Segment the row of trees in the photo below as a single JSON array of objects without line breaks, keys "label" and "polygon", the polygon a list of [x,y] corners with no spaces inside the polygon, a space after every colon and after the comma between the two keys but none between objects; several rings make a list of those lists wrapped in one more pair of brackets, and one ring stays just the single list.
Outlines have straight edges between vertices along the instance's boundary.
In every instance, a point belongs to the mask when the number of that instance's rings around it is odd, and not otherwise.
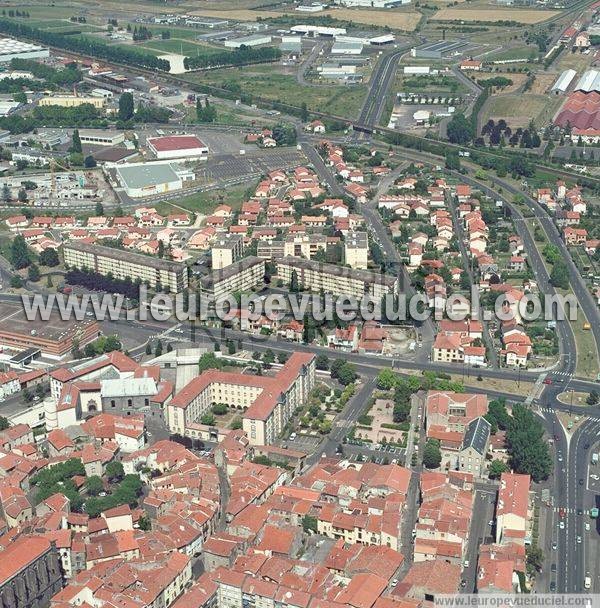
[{"label": "row of trees", "polygon": [[250,47],[243,46],[233,51],[225,51],[193,57],[186,57],[184,61],[184,67],[189,70],[218,67],[231,66],[241,66],[253,63],[259,63],[277,61],[281,56],[281,52],[278,48],[269,46],[256,48]]},{"label": "row of trees", "polygon": [[5,19],[0,19],[0,32],[19,38],[25,38],[35,40],[45,45],[56,47],[66,50],[91,56],[97,58],[139,67],[168,72],[170,68],[169,62],[154,55],[125,47],[111,46],[100,41],[87,37],[76,37],[45,30],[22,23]]},{"label": "row of trees", "polygon": [[93,291],[102,291],[122,294],[126,297],[133,300],[137,300],[139,296],[139,282],[134,282],[130,279],[118,279],[108,275],[104,276],[90,271],[75,269],[71,269],[66,274],[65,279],[65,283],[72,285],[79,285]]}]

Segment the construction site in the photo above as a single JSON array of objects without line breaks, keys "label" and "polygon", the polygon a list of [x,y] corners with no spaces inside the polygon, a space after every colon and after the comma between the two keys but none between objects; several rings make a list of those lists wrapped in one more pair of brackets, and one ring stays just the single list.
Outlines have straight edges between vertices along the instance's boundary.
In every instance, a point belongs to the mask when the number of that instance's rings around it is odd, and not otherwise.
[{"label": "construction site", "polygon": [[46,206],[50,207],[57,206],[84,206],[88,204],[92,206],[99,202],[110,205],[115,203],[116,199],[112,190],[100,170],[67,170],[52,158],[48,171],[40,173],[32,173],[25,176],[8,176],[2,180],[2,186],[6,185],[10,191],[10,200],[23,200],[23,190],[28,198],[24,203],[38,207]]}]

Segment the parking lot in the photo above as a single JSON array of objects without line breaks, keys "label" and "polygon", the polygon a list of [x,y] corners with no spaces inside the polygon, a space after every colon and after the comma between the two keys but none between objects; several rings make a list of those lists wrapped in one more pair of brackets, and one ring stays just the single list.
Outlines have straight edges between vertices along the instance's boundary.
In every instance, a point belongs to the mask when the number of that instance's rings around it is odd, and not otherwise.
[{"label": "parking lot", "polygon": [[199,181],[205,183],[240,177],[247,175],[267,173],[276,169],[294,167],[307,162],[302,153],[294,149],[274,150],[260,150],[256,149],[245,155],[224,154],[210,156],[206,164],[199,165],[196,176]]}]

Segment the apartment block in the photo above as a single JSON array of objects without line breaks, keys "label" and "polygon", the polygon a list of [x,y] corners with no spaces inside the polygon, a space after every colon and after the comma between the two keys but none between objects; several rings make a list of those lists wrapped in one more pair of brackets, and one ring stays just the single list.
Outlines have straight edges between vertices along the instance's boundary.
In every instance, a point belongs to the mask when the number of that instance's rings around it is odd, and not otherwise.
[{"label": "apartment block", "polygon": [[316,368],[314,355],[306,353],[294,353],[283,367],[275,376],[254,376],[243,374],[209,370],[195,378],[173,397],[167,408],[168,427],[174,432],[191,437],[200,437],[201,430],[197,422],[213,403],[224,403],[245,410],[243,416],[243,427],[252,445],[268,445],[274,442],[292,416],[297,407],[304,403],[314,385]]},{"label": "apartment block", "polygon": [[118,279],[124,279],[128,277],[133,281],[139,280],[153,288],[168,288],[171,292],[176,293],[183,291],[188,285],[188,270],[184,264],[130,252],[125,253],[118,249],[78,242],[69,242],[64,247],[64,261],[66,266],[82,269],[86,268],[104,276],[110,275]]},{"label": "apartment block", "polygon": [[366,232],[354,231],[348,233],[345,240],[344,249],[344,257],[345,263],[354,269],[366,270],[368,266],[368,238]]},{"label": "apartment block", "polygon": [[263,284],[265,272],[265,260],[254,256],[250,256],[220,269],[214,271],[209,275],[201,279],[202,290],[218,301],[237,291],[240,292],[248,291],[252,288]]},{"label": "apartment block", "polygon": [[213,270],[221,270],[231,265],[242,257],[243,253],[243,236],[236,234],[226,234],[218,238],[213,245],[211,250],[212,266]]},{"label": "apartment block", "polygon": [[291,281],[293,271],[297,274],[298,283],[307,291],[331,293],[335,296],[352,296],[358,298],[365,296],[370,296],[377,300],[382,298],[386,295],[396,293],[398,289],[398,281],[396,277],[363,270],[350,269],[330,264],[317,262],[295,257],[285,257],[277,262],[278,276],[288,285]]}]

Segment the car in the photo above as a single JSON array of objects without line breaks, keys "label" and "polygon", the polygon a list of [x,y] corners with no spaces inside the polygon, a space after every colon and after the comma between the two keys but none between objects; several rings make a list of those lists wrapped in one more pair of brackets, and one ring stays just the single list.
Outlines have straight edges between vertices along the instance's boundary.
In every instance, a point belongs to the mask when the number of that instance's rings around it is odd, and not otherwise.
[{"label": "car", "polygon": [[103,491],[98,494],[99,497],[106,497],[107,495],[107,493]]},{"label": "car", "polygon": [[555,550],[556,551],[558,547],[556,541],[553,541],[552,544],[552,550]]},{"label": "car", "polygon": [[546,377],[543,382],[543,383],[547,385],[551,385],[552,383],[552,379],[550,377]]},{"label": "car", "polygon": [[578,535],[576,538],[576,540],[577,544],[581,544],[582,540],[582,537]]},{"label": "car", "polygon": [[564,518],[566,514],[566,512],[565,508],[561,507],[559,510],[559,514],[560,518]]},{"label": "car", "polygon": [[586,531],[590,531],[591,527],[589,522],[586,522],[585,525],[585,529]]},{"label": "car", "polygon": [[460,587],[463,588],[467,587],[466,586],[467,582],[465,579],[462,579],[460,583]]},{"label": "car", "polygon": [[553,580],[550,584],[550,592],[555,592],[556,590],[556,582],[554,581]]},{"label": "car", "polygon": [[588,450],[590,446],[590,444],[589,443],[585,443],[584,446],[584,450]]},{"label": "car", "polygon": [[290,436],[290,438],[289,436],[290,441],[294,441],[296,439],[297,435],[294,431]]},{"label": "car", "polygon": [[493,527],[494,523],[494,520],[490,520],[488,523],[489,526],[492,527]]},{"label": "car", "polygon": [[552,563],[551,566],[551,572],[555,573],[557,571],[557,567],[556,563]]},{"label": "car", "polygon": [[560,521],[559,523],[559,527],[562,531],[563,530],[565,529],[565,525],[564,521]]},{"label": "car", "polygon": [[554,434],[554,439],[555,441],[559,441],[560,440],[560,436],[558,434]]},{"label": "car", "polygon": [[559,451],[558,456],[558,462],[562,462],[563,458],[562,459],[562,455]]},{"label": "car", "polygon": [[391,586],[394,587],[398,584],[398,579],[393,579],[391,582]]},{"label": "car", "polygon": [[583,479],[579,479],[578,482],[580,486],[583,486],[584,485],[584,481]]},{"label": "car", "polygon": [[464,568],[469,568],[469,564],[470,564],[469,560],[464,560],[464,565],[463,563]]},{"label": "car", "polygon": [[578,510],[577,508],[577,514],[578,516],[582,516],[583,515],[583,511],[580,507]]},{"label": "car", "polygon": [[600,477],[596,474],[591,474],[590,477],[592,480],[597,481],[600,479]]}]

